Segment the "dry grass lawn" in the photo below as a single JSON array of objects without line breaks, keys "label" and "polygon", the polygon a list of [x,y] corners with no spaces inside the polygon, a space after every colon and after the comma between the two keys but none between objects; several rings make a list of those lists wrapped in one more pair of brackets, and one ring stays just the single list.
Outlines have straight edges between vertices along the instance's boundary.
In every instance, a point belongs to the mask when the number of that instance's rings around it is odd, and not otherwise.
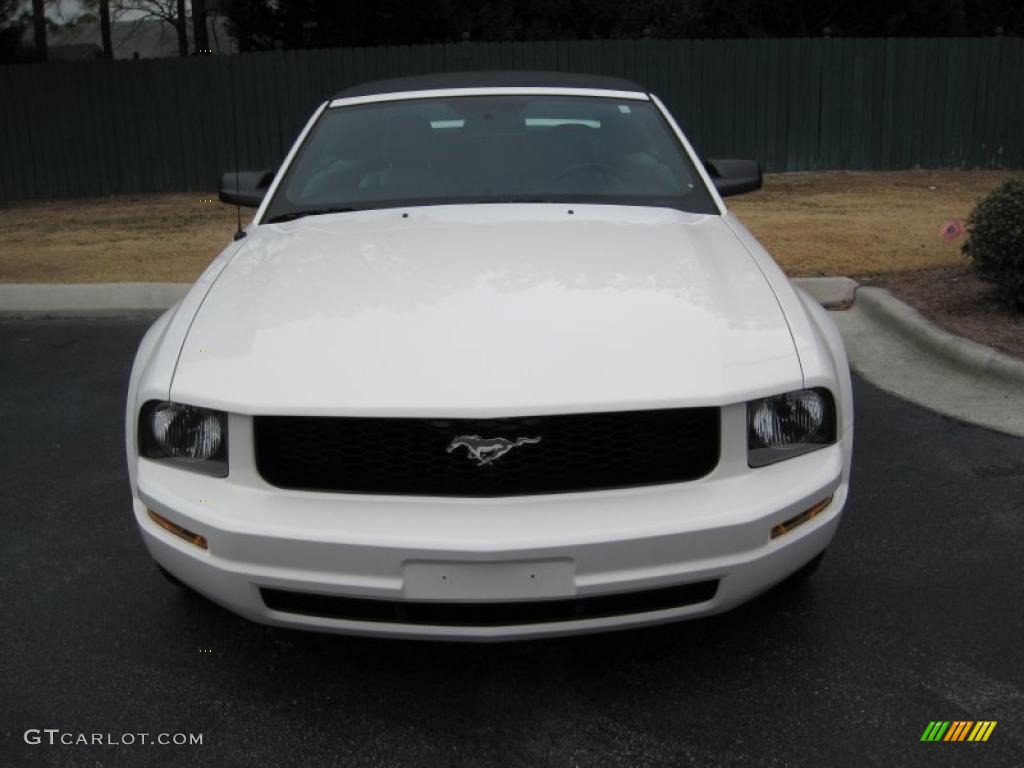
[{"label": "dry grass lawn", "polygon": [[[769,175],[761,192],[729,201],[732,208],[791,275],[855,275],[962,264],[958,241],[947,243],[939,232],[948,219],[965,219],[974,202],[1013,173],[985,171],[910,171],[906,172],[831,172]],[[12,204],[0,209],[0,282],[113,282],[158,281],[185,282],[194,280],[233,235],[236,210],[197,193]]]},{"label": "dry grass lawn", "polygon": [[768,175],[763,191],[736,199],[730,206],[791,276],[844,275],[914,270],[965,263],[960,251],[961,238],[949,243],[941,235],[942,225],[951,219],[965,220],[976,202],[992,189],[1018,173],[990,171],[830,172]]},{"label": "dry grass lawn", "polygon": [[0,209],[0,282],[55,283],[106,282],[193,282],[222,248],[230,242],[236,226],[236,209],[217,202],[215,194],[186,194],[134,196],[18,203]]}]

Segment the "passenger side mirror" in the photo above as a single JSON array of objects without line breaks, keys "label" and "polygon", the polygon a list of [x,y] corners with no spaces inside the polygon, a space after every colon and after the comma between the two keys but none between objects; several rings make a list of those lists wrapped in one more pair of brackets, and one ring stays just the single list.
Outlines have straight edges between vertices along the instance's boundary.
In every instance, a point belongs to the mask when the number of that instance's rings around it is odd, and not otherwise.
[{"label": "passenger side mirror", "polygon": [[262,170],[260,171],[228,171],[222,175],[219,193],[220,202],[249,207],[258,207],[261,202],[275,175],[275,170]]},{"label": "passenger side mirror", "polygon": [[758,161],[738,159],[705,159],[704,164],[720,196],[724,197],[741,194],[760,189],[763,183],[761,170]]}]

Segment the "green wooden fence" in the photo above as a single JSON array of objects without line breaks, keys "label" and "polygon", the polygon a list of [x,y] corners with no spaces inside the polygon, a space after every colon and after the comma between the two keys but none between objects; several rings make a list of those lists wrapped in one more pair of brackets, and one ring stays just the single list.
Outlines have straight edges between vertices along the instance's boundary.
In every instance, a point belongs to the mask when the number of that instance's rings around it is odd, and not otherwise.
[{"label": "green wooden fence", "polygon": [[314,106],[349,84],[391,76],[468,69],[543,69],[608,74],[632,78],[662,97],[703,155],[757,158],[768,171],[934,167],[1024,168],[1024,38],[932,39],[645,40],[487,43],[257,53],[232,56],[132,61],[96,61],[0,67],[0,200],[214,189],[221,170],[241,168],[269,167],[278,163]]}]

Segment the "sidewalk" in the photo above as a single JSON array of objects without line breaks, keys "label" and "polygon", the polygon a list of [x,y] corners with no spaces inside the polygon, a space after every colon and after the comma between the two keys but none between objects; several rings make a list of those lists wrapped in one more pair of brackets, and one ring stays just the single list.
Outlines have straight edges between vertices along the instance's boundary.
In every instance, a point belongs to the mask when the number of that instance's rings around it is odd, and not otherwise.
[{"label": "sidewalk", "polygon": [[[880,388],[917,404],[960,420],[1024,438],[1024,364],[968,340],[946,334],[921,317],[919,322],[951,339],[944,353],[940,353],[923,339],[920,331],[913,331],[888,317],[863,294],[870,290],[885,294],[881,301],[883,307],[910,308],[880,289],[859,288],[852,309],[831,313],[842,335],[853,370]],[[1018,378],[1013,374],[1014,364],[1022,370]],[[983,357],[976,356],[979,347],[986,352]],[[982,364],[986,356],[990,365]]]}]

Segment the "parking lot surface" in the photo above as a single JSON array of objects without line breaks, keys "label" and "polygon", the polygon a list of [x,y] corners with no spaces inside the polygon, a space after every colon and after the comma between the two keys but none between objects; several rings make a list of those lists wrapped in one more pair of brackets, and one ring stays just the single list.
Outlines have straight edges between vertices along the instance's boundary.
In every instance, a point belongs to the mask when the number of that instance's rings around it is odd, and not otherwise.
[{"label": "parking lot surface", "polygon": [[[852,492],[842,526],[819,573],[802,589],[773,591],[727,615],[644,630],[540,642],[474,645],[386,641],[300,633],[257,626],[166,584],[147,557],[131,516],[123,443],[123,406],[132,356],[148,322],[140,320],[0,321],[0,599],[4,608],[0,631],[0,766],[328,766],[785,766],[1024,766],[1024,441],[964,425],[916,407],[855,381],[857,415]],[[24,733],[34,728],[120,740],[123,734],[201,734],[202,745],[96,744],[27,744]],[[987,743],[921,743],[920,736],[932,720],[994,720],[998,723]]]}]

